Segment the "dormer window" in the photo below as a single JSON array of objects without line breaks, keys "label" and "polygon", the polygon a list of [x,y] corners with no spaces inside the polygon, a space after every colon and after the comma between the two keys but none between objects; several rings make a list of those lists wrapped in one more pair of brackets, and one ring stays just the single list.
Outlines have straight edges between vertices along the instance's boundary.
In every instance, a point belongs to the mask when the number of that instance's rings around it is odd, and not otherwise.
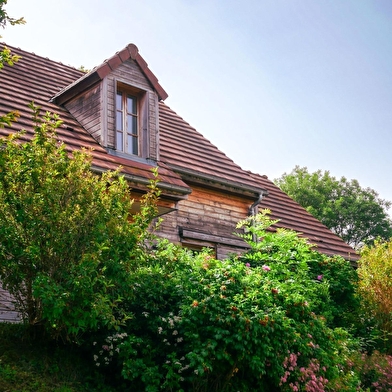
[{"label": "dormer window", "polygon": [[118,88],[116,95],[116,150],[125,153],[135,155],[140,155],[140,141],[139,118],[139,99],[135,92],[136,91],[128,91]]}]

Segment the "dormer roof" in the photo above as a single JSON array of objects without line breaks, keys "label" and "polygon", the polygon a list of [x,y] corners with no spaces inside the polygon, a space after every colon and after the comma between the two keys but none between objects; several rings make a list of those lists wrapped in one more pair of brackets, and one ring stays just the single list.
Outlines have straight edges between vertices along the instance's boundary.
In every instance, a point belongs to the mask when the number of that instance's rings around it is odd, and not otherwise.
[{"label": "dormer roof", "polygon": [[57,104],[61,105],[104,79],[109,73],[115,70],[126,61],[130,59],[134,60],[138,65],[145,76],[157,93],[159,100],[164,100],[169,96],[159,83],[157,78],[149,68],[147,63],[140,54],[137,46],[133,44],[129,44],[123,49],[119,51],[113,56],[106,60],[104,62],[62,89],[51,98],[51,101]]}]

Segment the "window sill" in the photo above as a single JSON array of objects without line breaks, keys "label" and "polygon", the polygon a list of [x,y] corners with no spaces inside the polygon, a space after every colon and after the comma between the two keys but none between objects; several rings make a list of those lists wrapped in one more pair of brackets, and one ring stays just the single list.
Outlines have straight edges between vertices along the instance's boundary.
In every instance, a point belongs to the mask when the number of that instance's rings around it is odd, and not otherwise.
[{"label": "window sill", "polygon": [[136,155],[130,154],[125,153],[111,148],[106,148],[107,152],[111,155],[138,162],[147,164],[152,166],[156,166],[157,162],[154,160],[148,158],[144,158]]}]

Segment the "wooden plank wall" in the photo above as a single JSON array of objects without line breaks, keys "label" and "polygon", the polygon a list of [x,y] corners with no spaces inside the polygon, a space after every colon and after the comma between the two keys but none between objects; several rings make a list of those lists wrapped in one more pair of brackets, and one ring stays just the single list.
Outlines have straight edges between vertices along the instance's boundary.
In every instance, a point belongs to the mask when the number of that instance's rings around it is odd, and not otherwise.
[{"label": "wooden plank wall", "polygon": [[0,284],[0,322],[21,322],[20,318],[18,314],[15,310],[15,308],[12,302],[12,298],[8,292],[3,289],[2,290],[1,283]]},{"label": "wooden plank wall", "polygon": [[[246,244],[244,247],[232,246],[230,239],[238,241],[238,237],[234,235],[236,225],[239,220],[245,219],[248,213],[248,209],[252,202],[240,197],[219,191],[208,189],[198,186],[192,186],[192,191],[187,200],[180,201],[178,204],[178,210],[163,216],[163,221],[157,234],[175,243],[181,243],[182,240],[179,234],[179,228],[181,227],[214,236],[227,238],[229,241],[212,244],[211,242],[205,241],[206,246],[215,246],[218,258],[225,258],[228,254],[242,252],[246,249]],[[198,243],[202,245],[202,241],[194,241],[195,244]]]}]

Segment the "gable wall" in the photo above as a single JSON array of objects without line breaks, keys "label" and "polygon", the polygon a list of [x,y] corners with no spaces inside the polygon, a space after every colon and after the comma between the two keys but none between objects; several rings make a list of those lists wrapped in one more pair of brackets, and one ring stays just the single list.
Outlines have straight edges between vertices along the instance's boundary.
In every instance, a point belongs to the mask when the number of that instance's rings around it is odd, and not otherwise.
[{"label": "gable wall", "polygon": [[[185,201],[183,200],[178,203],[178,210],[163,216],[163,221],[157,234],[175,243],[185,242],[203,246],[211,246],[217,250],[217,257],[221,259],[225,258],[229,253],[236,253],[244,251],[245,247],[234,246],[230,240],[238,242],[239,238],[233,234],[238,221],[245,219],[248,213],[248,209],[252,202],[240,197],[217,191],[204,188],[200,186],[192,186],[192,192]],[[179,232],[179,227],[189,230],[206,234],[206,239],[209,235],[219,237],[223,237],[228,239],[228,241],[215,242],[207,240],[203,241],[192,239],[181,239]]]},{"label": "gable wall", "polygon": [[121,82],[140,89],[146,91],[148,100],[145,114],[148,114],[148,126],[149,132],[147,157],[156,160],[158,159],[157,146],[158,132],[159,128],[158,121],[158,99],[157,95],[135,61],[130,59],[123,63],[114,71],[105,78],[107,85],[107,128],[108,132],[107,141],[107,146],[111,148],[115,147],[115,104],[116,81]]}]

